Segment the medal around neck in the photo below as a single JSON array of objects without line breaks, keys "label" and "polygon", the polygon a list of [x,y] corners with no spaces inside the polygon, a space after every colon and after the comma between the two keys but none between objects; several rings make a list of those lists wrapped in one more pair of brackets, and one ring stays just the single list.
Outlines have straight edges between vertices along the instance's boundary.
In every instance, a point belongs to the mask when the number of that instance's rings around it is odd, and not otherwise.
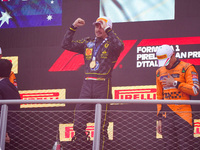
[{"label": "medal around neck", "polygon": [[90,67],[91,69],[95,68],[96,64],[96,61],[94,60],[93,59],[90,63]]}]

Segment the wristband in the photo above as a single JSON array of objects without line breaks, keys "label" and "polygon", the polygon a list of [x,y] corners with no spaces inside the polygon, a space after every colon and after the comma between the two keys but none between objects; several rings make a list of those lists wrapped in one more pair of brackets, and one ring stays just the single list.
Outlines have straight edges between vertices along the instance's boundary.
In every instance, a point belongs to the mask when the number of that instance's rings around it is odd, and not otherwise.
[{"label": "wristband", "polygon": [[173,84],[174,87],[176,87],[178,83],[178,81],[174,81]]},{"label": "wristband", "polygon": [[70,30],[75,31],[76,31],[77,27],[74,27],[73,23],[70,28]]},{"label": "wristband", "polygon": [[182,82],[177,81],[176,89],[177,88],[178,90],[178,88],[181,83]]}]

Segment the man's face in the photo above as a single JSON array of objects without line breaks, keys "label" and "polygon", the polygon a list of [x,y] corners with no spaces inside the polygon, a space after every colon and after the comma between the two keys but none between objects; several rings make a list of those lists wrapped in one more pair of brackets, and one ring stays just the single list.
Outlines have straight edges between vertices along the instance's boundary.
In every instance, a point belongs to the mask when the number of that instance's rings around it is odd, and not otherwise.
[{"label": "man's face", "polygon": [[168,69],[172,69],[171,68],[176,60],[175,55],[174,53],[171,57],[169,64],[165,67]]},{"label": "man's face", "polygon": [[96,23],[95,26],[95,35],[98,39],[99,38],[105,39],[107,36],[107,35],[103,28],[102,28],[100,23]]}]

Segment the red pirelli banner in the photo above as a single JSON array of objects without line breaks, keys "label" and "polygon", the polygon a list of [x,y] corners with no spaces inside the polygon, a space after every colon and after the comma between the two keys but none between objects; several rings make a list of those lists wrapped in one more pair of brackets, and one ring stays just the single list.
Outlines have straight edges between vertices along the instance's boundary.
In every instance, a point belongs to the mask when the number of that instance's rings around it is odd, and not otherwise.
[{"label": "red pirelli banner", "polygon": [[156,85],[145,85],[143,86],[124,86],[116,87],[112,87],[113,99],[136,99],[147,100],[156,99]]},{"label": "red pirelli banner", "polygon": [[[66,89],[49,89],[47,90],[29,90],[19,91],[21,99],[24,100],[42,100],[46,101],[44,100],[59,99],[66,99]],[[20,108],[32,108],[49,107],[64,107],[65,105],[66,104],[57,103],[59,104],[56,103],[52,104],[22,104],[21,103]]]},{"label": "red pirelli banner", "polygon": [[200,119],[194,119],[194,137],[197,137],[195,138],[200,137]]},{"label": "red pirelli banner", "polygon": [[[67,124],[59,124],[59,129],[60,141],[71,141],[73,136],[75,135],[75,131],[73,129],[73,124],[71,123]],[[94,123],[87,123],[87,124],[86,132],[90,132],[89,133],[90,140],[93,140],[94,136]],[[108,130],[107,131],[109,140],[113,140],[113,133],[114,129],[113,131],[114,124],[113,122],[109,122]]]}]

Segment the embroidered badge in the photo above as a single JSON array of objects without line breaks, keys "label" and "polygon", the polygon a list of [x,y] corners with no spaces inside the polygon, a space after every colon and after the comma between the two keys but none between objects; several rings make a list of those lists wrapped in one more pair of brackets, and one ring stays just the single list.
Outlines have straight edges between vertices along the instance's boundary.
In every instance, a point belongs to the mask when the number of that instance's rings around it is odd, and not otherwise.
[{"label": "embroidered badge", "polygon": [[106,48],[110,45],[107,43],[103,46]]},{"label": "embroidered badge", "polygon": [[90,60],[92,56],[92,53],[93,49],[91,48],[86,48],[85,52],[85,56],[87,60]]},{"label": "embroidered badge", "polygon": [[108,54],[106,50],[104,50],[101,54],[101,58],[107,58],[108,56]]},{"label": "embroidered badge", "polygon": [[94,42],[90,42],[86,44],[88,45],[87,46],[88,48],[92,48],[95,44]]}]

